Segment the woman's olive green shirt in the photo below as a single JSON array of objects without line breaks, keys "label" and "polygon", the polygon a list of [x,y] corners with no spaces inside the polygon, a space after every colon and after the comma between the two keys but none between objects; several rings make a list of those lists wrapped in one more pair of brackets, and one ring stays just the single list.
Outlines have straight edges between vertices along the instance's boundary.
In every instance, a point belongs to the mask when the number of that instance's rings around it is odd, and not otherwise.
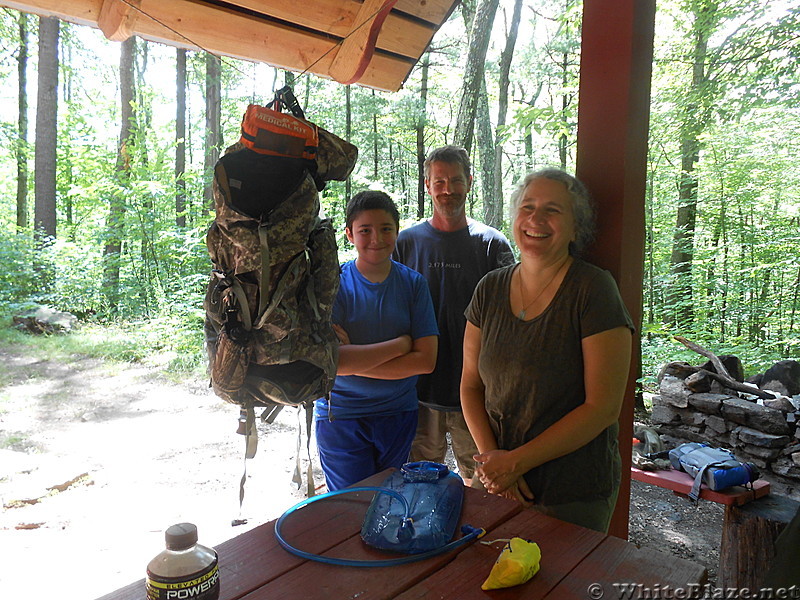
[{"label": "woman's olive green shirt", "polygon": [[[621,326],[634,327],[611,274],[579,259],[574,259],[552,302],[540,315],[529,321],[522,321],[511,311],[509,293],[512,274],[516,265],[492,271],[481,280],[465,313],[469,321],[481,330],[481,347],[478,369],[485,388],[485,405],[499,448],[509,450],[519,447],[537,436],[585,400],[582,345],[583,338]],[[618,428],[616,422],[578,450],[534,468],[524,475],[537,504],[554,505],[606,498],[617,492],[620,479],[620,459],[617,442]]]}]

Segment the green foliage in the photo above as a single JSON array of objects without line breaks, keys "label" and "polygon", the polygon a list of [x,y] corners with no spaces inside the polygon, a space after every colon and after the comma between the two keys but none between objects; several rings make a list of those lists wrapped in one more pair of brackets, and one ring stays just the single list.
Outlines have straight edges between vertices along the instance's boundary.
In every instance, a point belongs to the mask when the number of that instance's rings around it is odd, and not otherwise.
[{"label": "green foliage", "polygon": [[[647,199],[647,239],[645,275],[645,328],[680,322],[688,337],[703,342],[713,353],[736,353],[754,372],[775,359],[798,357],[800,245],[797,231],[800,214],[799,147],[793,133],[798,116],[797,103],[793,102],[798,84],[796,59],[793,74],[786,68],[799,49],[797,10],[735,0],[717,3],[700,0],[659,6],[653,85],[649,187]],[[689,269],[679,269],[674,251],[679,247],[678,226],[691,245]],[[679,182],[688,174],[697,185],[693,197],[679,199]],[[678,207],[691,205],[696,211],[695,223],[677,222]],[[662,347],[648,335],[642,345],[652,345],[645,353],[655,359]],[[689,173],[683,153],[693,153]],[[674,294],[682,288],[690,293]]]}]

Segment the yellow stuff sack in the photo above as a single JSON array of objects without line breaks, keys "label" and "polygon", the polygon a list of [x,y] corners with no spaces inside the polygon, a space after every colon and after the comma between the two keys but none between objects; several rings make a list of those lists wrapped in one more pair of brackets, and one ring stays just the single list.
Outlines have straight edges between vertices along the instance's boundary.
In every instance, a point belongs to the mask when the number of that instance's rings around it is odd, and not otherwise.
[{"label": "yellow stuff sack", "polygon": [[538,544],[523,539],[515,536],[507,542],[486,580],[482,585],[482,590],[489,590],[510,587],[524,583],[531,579],[540,569],[541,552]]}]

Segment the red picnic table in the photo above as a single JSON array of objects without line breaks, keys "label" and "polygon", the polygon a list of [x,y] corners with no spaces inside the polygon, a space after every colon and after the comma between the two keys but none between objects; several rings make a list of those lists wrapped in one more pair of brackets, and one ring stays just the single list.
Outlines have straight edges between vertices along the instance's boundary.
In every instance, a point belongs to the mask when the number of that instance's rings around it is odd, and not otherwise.
[{"label": "red picnic table", "polygon": [[[531,510],[522,510],[517,503],[466,487],[461,522],[486,529],[483,541],[520,537],[539,543],[542,555],[540,571],[529,582],[515,587],[485,592],[480,589],[503,545],[474,542],[454,551],[424,560],[391,567],[344,567],[302,559],[281,548],[274,534],[275,521],[268,522],[218,545],[221,587],[220,600],[315,599],[356,599],[361,600],[455,598],[465,600],[473,598],[575,600],[624,597],[619,590],[698,589],[706,583],[706,569],[685,560],[650,549],[638,548],[629,542],[551,518]],[[331,497],[311,504],[293,513],[282,525],[282,535],[296,548],[333,557],[367,560],[397,557],[366,546],[360,539],[360,527],[373,492],[361,492]],[[145,600],[144,580],[140,580],[106,595],[99,600]],[[391,471],[386,471],[360,482],[358,486],[379,485]]]}]

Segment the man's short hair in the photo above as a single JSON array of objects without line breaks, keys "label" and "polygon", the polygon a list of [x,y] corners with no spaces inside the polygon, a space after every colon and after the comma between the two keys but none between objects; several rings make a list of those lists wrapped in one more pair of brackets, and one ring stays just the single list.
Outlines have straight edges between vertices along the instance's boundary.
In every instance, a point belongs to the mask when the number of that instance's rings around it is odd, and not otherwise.
[{"label": "man's short hair", "polygon": [[394,221],[397,229],[399,232],[399,212],[394,202],[389,195],[382,191],[374,190],[364,190],[353,196],[347,204],[346,209],[346,228],[352,229],[352,223],[359,214],[367,210],[383,210],[390,214]]},{"label": "man's short hair", "polygon": [[471,163],[467,151],[461,147],[453,145],[447,145],[432,150],[424,162],[424,178],[429,180],[430,168],[431,163],[438,161],[454,164],[460,164],[467,179],[471,178]]}]

